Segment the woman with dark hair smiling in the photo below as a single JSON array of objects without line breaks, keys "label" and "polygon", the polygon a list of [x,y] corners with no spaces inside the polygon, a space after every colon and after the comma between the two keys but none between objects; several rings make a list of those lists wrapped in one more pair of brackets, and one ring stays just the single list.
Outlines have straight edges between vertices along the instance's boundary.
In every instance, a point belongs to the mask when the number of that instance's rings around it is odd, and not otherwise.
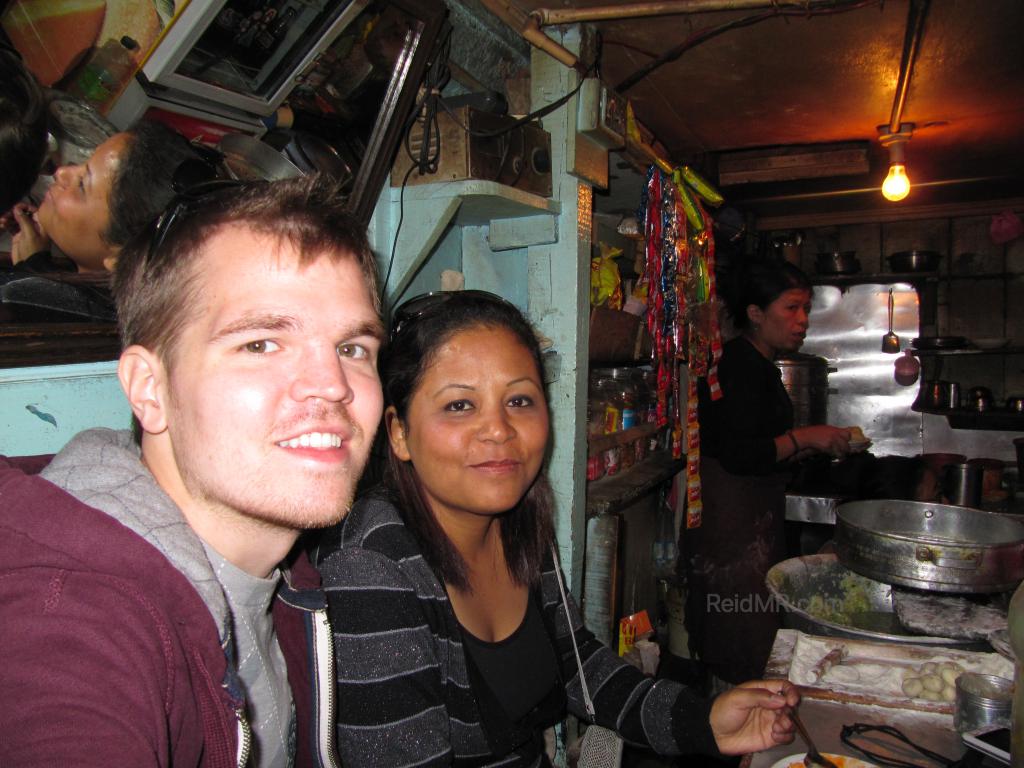
[{"label": "woman with dark hair smiling", "polygon": [[396,311],[391,341],[382,361],[388,463],[384,488],[360,500],[324,544],[320,562],[335,639],[339,702],[337,740],[342,763],[355,766],[549,766],[543,732],[570,713],[614,730],[629,741],[670,755],[691,752],[740,754],[791,741],[793,726],[787,711],[800,699],[793,685],[781,680],[750,683],[709,701],[675,682],[649,679],[599,643],[584,627],[575,602],[567,595],[555,554],[551,491],[542,471],[550,427],[538,342],[529,324],[515,307],[493,294],[469,291],[432,294],[411,300]]}]

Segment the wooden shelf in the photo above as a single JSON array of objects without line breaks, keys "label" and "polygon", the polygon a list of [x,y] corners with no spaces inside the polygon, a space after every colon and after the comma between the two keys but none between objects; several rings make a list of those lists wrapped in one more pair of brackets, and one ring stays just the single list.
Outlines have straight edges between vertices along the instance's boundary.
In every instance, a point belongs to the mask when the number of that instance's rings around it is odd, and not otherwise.
[{"label": "wooden shelf", "polygon": [[588,437],[588,456],[594,456],[610,448],[629,444],[638,439],[647,437],[657,432],[659,428],[654,424],[644,424],[622,431],[609,434]]},{"label": "wooden shelf", "polygon": [[685,469],[685,461],[673,459],[670,451],[662,451],[649,456],[643,461],[615,475],[588,482],[587,489],[586,514],[589,517],[613,513],[628,506],[680,472]]},{"label": "wooden shelf", "polygon": [[1024,354],[1024,346],[1016,345],[1006,345],[1006,346],[991,348],[980,348],[971,346],[958,348],[944,349],[917,349],[911,346],[910,348],[913,354],[918,357],[941,356],[982,355],[1001,355]]},{"label": "wooden shelf", "polygon": [[0,368],[10,368],[68,364],[116,360],[120,352],[120,342],[116,325],[103,323],[13,323],[0,325]]},{"label": "wooden shelf", "polygon": [[911,410],[923,413],[945,416],[951,428],[958,429],[1004,431],[1017,431],[1024,432],[1024,413],[1014,412],[1001,409],[992,409],[984,411],[979,411],[967,409],[931,409],[912,406]]},{"label": "wooden shelf", "polygon": [[817,274],[810,276],[812,285],[830,285],[841,286],[877,283],[883,284],[898,283],[909,283],[913,284],[939,280],[939,272],[906,272],[904,273],[861,273],[829,275],[825,274]]},{"label": "wooden shelf", "polygon": [[[493,181],[471,179],[465,180],[432,182],[405,187],[403,201],[407,205],[425,202],[435,203],[443,198],[456,198],[460,200],[458,212],[455,216],[455,223],[462,225],[482,225],[496,219],[504,219],[545,214],[558,214],[562,211],[560,202],[552,198],[547,198]],[[391,187],[391,196],[396,201],[402,193],[399,188]]]}]

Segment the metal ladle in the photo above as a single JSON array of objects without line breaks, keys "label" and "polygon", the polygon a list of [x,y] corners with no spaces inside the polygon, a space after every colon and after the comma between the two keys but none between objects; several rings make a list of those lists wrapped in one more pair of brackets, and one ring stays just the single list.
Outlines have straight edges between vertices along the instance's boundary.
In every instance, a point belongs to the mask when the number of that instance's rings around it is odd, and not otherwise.
[{"label": "metal ladle", "polygon": [[892,287],[890,288],[888,299],[888,323],[889,331],[882,337],[881,351],[884,353],[895,354],[899,353],[901,344],[898,335],[894,333],[893,328],[894,298]]}]

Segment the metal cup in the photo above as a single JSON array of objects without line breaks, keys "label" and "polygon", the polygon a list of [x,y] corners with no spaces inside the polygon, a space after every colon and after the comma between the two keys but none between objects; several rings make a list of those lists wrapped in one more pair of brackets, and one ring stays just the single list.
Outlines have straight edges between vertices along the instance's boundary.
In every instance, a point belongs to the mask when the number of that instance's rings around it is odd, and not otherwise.
[{"label": "metal cup", "polygon": [[960,406],[960,386],[958,382],[948,382],[948,390],[946,393],[946,401],[943,406],[950,409],[958,409]]},{"label": "metal cup", "polygon": [[1014,683],[1009,679],[987,674],[964,672],[956,679],[955,688],[954,725],[957,731],[964,732],[991,725],[1010,726],[1012,698]]},{"label": "metal cup", "polygon": [[950,463],[943,468],[942,489],[943,496],[949,504],[976,508],[980,506],[982,490],[983,465],[973,460],[962,462]]}]

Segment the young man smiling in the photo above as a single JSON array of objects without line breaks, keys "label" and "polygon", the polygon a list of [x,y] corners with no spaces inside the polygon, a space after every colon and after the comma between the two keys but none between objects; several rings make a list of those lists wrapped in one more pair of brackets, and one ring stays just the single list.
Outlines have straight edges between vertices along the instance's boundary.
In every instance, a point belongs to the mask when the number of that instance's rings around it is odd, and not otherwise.
[{"label": "young man smiling", "polygon": [[136,434],[95,429],[76,436],[37,476],[0,461],[0,691],[0,765],[221,766],[246,764],[264,766],[332,764],[333,688],[330,640],[318,578],[296,543],[302,530],[333,525],[347,512],[382,412],[377,357],[382,337],[374,264],[363,229],[345,213],[331,187],[314,178],[211,192],[175,201],[153,229],[122,252],[114,283],[123,345],[118,371],[136,421]]}]

